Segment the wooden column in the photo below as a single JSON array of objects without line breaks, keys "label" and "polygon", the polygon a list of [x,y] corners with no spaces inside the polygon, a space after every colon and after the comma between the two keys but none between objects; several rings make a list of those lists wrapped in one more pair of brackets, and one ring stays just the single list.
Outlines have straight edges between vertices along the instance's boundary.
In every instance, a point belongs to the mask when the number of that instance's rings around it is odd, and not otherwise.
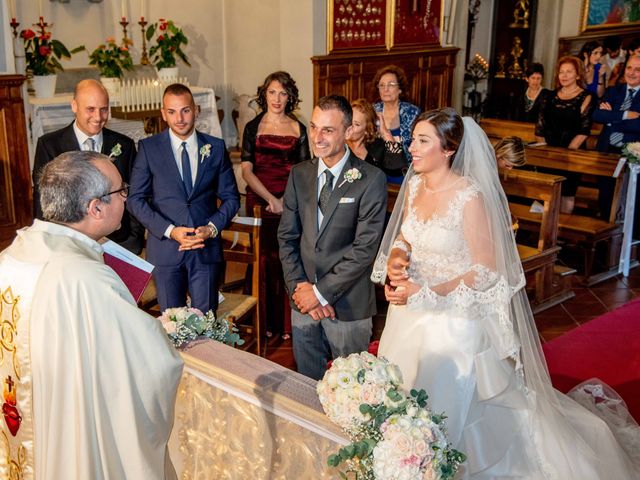
[{"label": "wooden column", "polygon": [[25,77],[21,75],[0,75],[0,248],[3,249],[10,244],[15,235],[16,230],[30,224],[32,220],[32,188],[29,164],[26,124],[22,94],[22,87]]}]

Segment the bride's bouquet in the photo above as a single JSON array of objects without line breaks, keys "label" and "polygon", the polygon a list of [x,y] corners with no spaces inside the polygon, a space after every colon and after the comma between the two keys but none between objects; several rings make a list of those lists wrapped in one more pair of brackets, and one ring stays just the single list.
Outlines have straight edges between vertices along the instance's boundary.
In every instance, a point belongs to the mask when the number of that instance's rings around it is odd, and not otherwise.
[{"label": "bride's bouquet", "polygon": [[163,311],[159,318],[169,337],[176,348],[180,348],[188,343],[201,337],[207,338],[231,345],[241,345],[245,342],[240,338],[234,325],[225,318],[216,318],[214,314],[211,310],[205,314],[198,309],[189,307],[181,307],[177,308],[169,308]]},{"label": "bride's bouquet", "polygon": [[328,458],[328,465],[336,467],[344,462],[348,468],[341,474],[345,479],[350,474],[361,480],[424,480],[453,479],[460,463],[466,459],[465,455],[451,447],[446,436],[445,416],[432,413],[427,407],[427,392],[412,390],[408,396],[400,387],[403,379],[398,366],[367,352],[363,352],[334,360],[331,367],[317,386],[317,392],[327,416],[344,430],[353,442]]}]

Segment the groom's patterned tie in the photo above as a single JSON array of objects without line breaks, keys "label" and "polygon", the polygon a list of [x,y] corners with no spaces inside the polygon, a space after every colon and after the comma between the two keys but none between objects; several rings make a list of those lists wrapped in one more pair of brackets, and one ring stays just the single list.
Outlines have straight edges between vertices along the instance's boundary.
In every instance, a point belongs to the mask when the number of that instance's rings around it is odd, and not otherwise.
[{"label": "groom's patterned tie", "polygon": [[87,151],[96,151],[96,142],[94,138],[90,137],[88,137],[85,141],[84,143]]},{"label": "groom's patterned tie", "polygon": [[[635,93],[635,89],[629,88],[625,99],[620,108],[620,111],[627,111],[630,107]],[[620,132],[613,132],[610,136],[610,144],[617,147],[621,147],[623,144],[623,139],[624,135]]]},{"label": "groom's patterned tie", "polygon": [[321,190],[318,203],[321,213],[322,211],[323,216],[333,189],[333,175],[328,168],[325,172],[325,182]]}]

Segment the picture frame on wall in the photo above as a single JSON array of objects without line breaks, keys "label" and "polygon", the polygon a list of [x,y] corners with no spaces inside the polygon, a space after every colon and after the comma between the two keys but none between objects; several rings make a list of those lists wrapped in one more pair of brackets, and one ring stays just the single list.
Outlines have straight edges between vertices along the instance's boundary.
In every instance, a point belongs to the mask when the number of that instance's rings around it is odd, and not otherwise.
[{"label": "picture frame on wall", "polygon": [[388,42],[388,16],[389,0],[327,0],[328,7],[327,22],[327,52],[356,50],[361,49],[386,49]]},{"label": "picture frame on wall", "polygon": [[444,13],[443,0],[327,0],[327,51],[330,53],[342,51],[356,51],[362,49],[374,49],[388,50],[431,45],[440,46],[442,42]]},{"label": "picture frame on wall", "polygon": [[417,46],[421,45],[426,46],[431,45],[440,46],[442,42],[444,17],[443,0],[392,0],[391,17],[391,27],[389,49]]},{"label": "picture frame on wall", "polygon": [[581,32],[593,32],[614,33],[617,29],[626,28],[640,28],[640,2],[637,0],[583,0],[582,18],[581,25]]}]

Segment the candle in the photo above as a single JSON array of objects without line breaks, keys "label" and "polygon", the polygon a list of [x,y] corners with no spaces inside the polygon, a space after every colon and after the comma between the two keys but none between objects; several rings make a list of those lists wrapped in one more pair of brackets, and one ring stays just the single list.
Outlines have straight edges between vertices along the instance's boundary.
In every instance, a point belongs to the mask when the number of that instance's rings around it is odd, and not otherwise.
[{"label": "candle", "polygon": [[38,0],[38,7],[39,15],[42,19],[43,16],[42,1],[43,0]]},{"label": "candle", "polygon": [[121,0],[121,15],[124,22],[124,20],[126,16],[126,11],[125,0]]},{"label": "candle", "polygon": [[15,0],[9,0],[8,4],[9,14],[13,21],[14,24],[15,22],[16,13],[15,4]]},{"label": "candle", "polygon": [[146,3],[145,0],[141,0],[140,5],[140,9],[142,22],[144,19],[145,15],[147,15],[146,7]]}]

